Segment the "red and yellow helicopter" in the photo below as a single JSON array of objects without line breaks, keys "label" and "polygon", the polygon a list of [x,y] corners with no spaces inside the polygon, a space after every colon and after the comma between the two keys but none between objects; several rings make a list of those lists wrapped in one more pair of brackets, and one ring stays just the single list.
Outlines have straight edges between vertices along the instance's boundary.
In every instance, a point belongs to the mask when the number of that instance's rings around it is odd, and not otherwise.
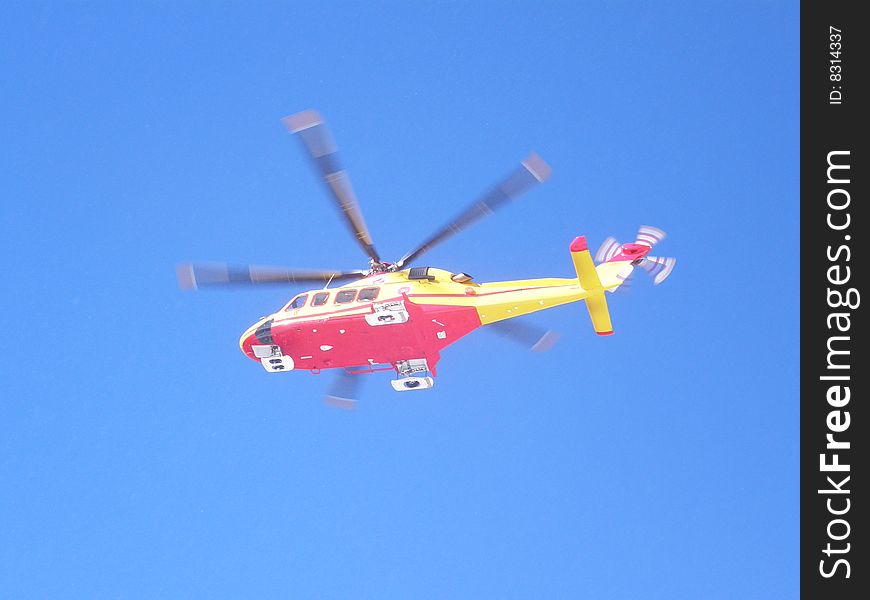
[{"label": "red and yellow helicopter", "polygon": [[282,119],[289,132],[298,135],[357,242],[370,259],[368,269],[352,271],[317,271],[219,264],[181,264],[177,270],[180,287],[187,289],[218,285],[322,283],[323,287],[300,293],[279,310],[259,320],[242,334],[239,343],[242,352],[271,373],[304,370],[315,373],[325,369],[344,369],[343,376],[329,396],[335,403],[352,402],[353,375],[378,371],[394,371],[397,377],[391,383],[396,392],[432,388],[441,350],[483,325],[493,326],[539,350],[552,345],[554,336],[548,332],[541,335],[528,325],[504,326],[510,319],[570,302],[585,301],[595,332],[603,336],[613,333],[605,292],[613,292],[627,281],[636,266],[647,271],[656,285],[671,275],[676,259],[649,256],[650,249],[666,236],[662,230],[648,226],[640,227],[635,242],[622,244],[609,237],[592,258],[584,236],[574,238],[569,247],[577,278],[547,278],[484,283],[476,283],[470,275],[429,267],[409,267],[424,253],[549,178],[552,169],[534,152],[489,192],[395,263],[382,262],[368,231],[347,174],[338,160],[337,148],[321,116],[311,109]]}]

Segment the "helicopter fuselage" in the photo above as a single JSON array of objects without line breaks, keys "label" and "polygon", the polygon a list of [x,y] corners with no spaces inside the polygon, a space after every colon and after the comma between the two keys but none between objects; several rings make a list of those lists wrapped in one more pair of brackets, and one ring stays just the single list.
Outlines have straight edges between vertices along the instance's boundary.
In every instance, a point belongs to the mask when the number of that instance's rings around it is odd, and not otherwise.
[{"label": "helicopter fuselage", "polygon": [[245,355],[262,363],[266,371],[307,370],[313,372],[334,368],[392,368],[407,376],[407,361],[416,361],[434,375],[441,350],[481,326],[579,300],[618,287],[623,281],[616,275],[631,264],[623,259],[600,264],[597,271],[601,284],[593,289],[585,289],[578,278],[543,278],[478,284],[446,270],[426,267],[374,274],[340,287],[312,290],[299,294],[278,311],[253,324],[240,338],[240,348]]}]

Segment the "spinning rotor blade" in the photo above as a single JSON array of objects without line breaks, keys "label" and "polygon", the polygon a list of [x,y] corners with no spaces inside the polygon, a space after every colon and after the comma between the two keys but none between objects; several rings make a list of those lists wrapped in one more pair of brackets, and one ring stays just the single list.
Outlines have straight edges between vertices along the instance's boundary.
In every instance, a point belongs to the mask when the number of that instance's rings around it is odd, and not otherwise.
[{"label": "spinning rotor blade", "polygon": [[672,257],[662,257],[646,256],[638,266],[648,273],[653,279],[653,284],[657,285],[663,282],[671,273],[676,263],[676,259]]},{"label": "spinning rotor blade", "polygon": [[658,228],[650,226],[643,225],[639,227],[635,243],[652,247],[663,240],[667,235],[664,231]]},{"label": "spinning rotor blade", "polygon": [[518,321],[515,319],[510,319],[493,323],[487,326],[488,329],[535,352],[545,352],[551,349],[559,339],[559,334],[551,330],[546,330],[531,324]]},{"label": "spinning rotor blade", "polygon": [[195,289],[204,286],[257,284],[287,284],[307,282],[326,282],[362,278],[368,273],[364,271],[329,271],[295,270],[277,267],[265,267],[246,265],[231,265],[219,263],[203,264],[185,264],[178,265],[176,271],[180,289]]},{"label": "spinning rotor blade", "polygon": [[435,246],[452,236],[462,231],[478,220],[494,212],[509,201],[516,199],[535,185],[547,180],[551,174],[551,168],[543,159],[533,152],[522,161],[520,165],[499,184],[487,193],[480,199],[426,240],[416,248],[410,251],[398,261],[397,267],[401,268],[410,263]]},{"label": "spinning rotor blade", "polygon": [[[636,265],[648,273],[653,279],[653,284],[657,285],[663,282],[671,273],[676,263],[676,259],[671,257],[656,257],[647,255],[639,261],[634,261],[631,265]],[[661,229],[647,225],[639,226],[635,244],[651,248],[666,238],[666,233]],[[606,262],[618,254],[624,246],[609,236],[596,252],[595,259],[598,263]],[[633,273],[633,267],[628,267],[623,271],[616,276],[627,285]],[[625,244],[629,248],[632,244]]]},{"label": "spinning rotor blade", "polygon": [[337,408],[348,410],[352,410],[356,408],[357,402],[356,397],[360,382],[359,375],[352,375],[343,370],[334,379],[329,392],[324,398],[324,402]]},{"label": "spinning rotor blade", "polygon": [[607,261],[618,253],[622,244],[612,237],[608,237],[599,248],[595,255],[595,263],[601,263]]},{"label": "spinning rotor blade", "polygon": [[347,173],[340,164],[337,147],[321,116],[316,111],[307,110],[281,119],[285,126],[291,133],[298,134],[313,162],[325,182],[353,235],[364,251],[372,260],[379,263],[380,259],[365,223]]},{"label": "spinning rotor blade", "polygon": [[[657,257],[647,255],[638,266],[648,273],[652,277],[654,286],[662,283],[671,273],[676,263],[676,259],[671,257]],[[639,227],[638,233],[636,237],[636,243],[652,247],[666,238],[667,234],[662,230],[652,226],[644,225]]]}]

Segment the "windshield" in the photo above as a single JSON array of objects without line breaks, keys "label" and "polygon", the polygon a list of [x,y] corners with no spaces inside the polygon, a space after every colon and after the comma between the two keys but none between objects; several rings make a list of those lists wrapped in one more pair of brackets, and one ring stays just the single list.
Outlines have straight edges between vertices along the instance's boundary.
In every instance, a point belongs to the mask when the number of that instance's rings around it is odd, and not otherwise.
[{"label": "windshield", "polygon": [[298,309],[304,306],[307,300],[308,296],[307,294],[302,294],[293,299],[289,304],[285,310],[287,311],[294,310]]}]

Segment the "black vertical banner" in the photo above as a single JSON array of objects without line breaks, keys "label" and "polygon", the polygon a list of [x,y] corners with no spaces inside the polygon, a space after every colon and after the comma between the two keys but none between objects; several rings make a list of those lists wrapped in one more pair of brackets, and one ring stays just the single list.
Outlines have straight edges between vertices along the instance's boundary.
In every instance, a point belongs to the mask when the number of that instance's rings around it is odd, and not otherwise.
[{"label": "black vertical banner", "polygon": [[828,2],[805,2],[801,4],[801,252],[801,582],[801,594],[809,598],[868,598],[870,578],[867,547],[870,543],[866,517],[870,495],[857,491],[870,489],[870,474],[866,467],[868,436],[866,405],[870,391],[870,358],[866,315],[870,296],[865,284],[869,258],[870,230],[867,220],[867,180],[870,175],[866,123],[870,118],[870,102],[864,88],[870,66],[866,59],[866,41],[870,33],[870,22],[857,16],[862,3]]}]

